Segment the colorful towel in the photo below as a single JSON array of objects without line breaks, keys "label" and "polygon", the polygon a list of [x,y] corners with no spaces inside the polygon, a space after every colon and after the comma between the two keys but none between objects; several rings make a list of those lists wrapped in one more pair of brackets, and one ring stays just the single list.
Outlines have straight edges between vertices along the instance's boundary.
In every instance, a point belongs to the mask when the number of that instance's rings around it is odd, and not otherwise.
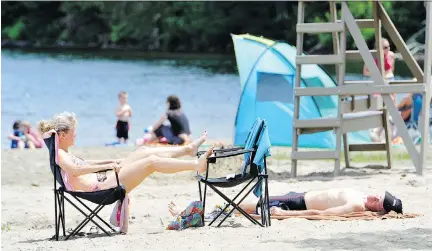
[{"label": "colorful towel", "polygon": [[203,211],[203,207],[201,202],[199,201],[195,201],[193,202],[187,206],[185,210],[173,220],[168,224],[167,230],[181,230],[192,227],[198,227],[203,226],[202,217]]},{"label": "colorful towel", "polygon": [[[423,215],[419,214],[409,213],[398,214],[393,211],[387,214],[380,214],[376,212],[366,211],[364,212],[357,212],[336,216],[338,215],[321,215],[299,216],[271,216],[271,219],[283,220],[293,218],[301,218],[311,220],[327,220],[340,221],[361,220],[373,220],[396,219],[405,219],[418,217]],[[250,215],[256,219],[260,219],[261,215]]]}]

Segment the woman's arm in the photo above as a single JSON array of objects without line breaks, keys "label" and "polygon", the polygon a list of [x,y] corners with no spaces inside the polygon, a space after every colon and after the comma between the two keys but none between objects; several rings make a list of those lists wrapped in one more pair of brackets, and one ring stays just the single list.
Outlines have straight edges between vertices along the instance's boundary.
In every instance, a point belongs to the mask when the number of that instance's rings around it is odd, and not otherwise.
[{"label": "woman's arm", "polygon": [[76,177],[87,174],[96,172],[107,169],[115,169],[116,171],[120,168],[118,164],[114,163],[98,165],[85,165],[79,166],[74,163],[73,162],[70,156],[66,155],[68,154],[62,150],[58,150],[59,158],[59,166],[66,172]]},{"label": "woman's arm", "polygon": [[165,120],[167,120],[167,115],[165,114],[163,114],[158,121],[154,124],[152,128],[153,128],[153,131],[157,129],[162,125]]},{"label": "woman's arm", "polygon": [[119,159],[115,159],[99,160],[86,160],[87,163],[94,165],[108,164],[115,163],[119,164],[120,163],[125,159],[123,158]]},{"label": "woman's arm", "polygon": [[365,64],[364,63],[363,71],[363,75],[366,76],[370,76],[371,75],[367,68]]}]

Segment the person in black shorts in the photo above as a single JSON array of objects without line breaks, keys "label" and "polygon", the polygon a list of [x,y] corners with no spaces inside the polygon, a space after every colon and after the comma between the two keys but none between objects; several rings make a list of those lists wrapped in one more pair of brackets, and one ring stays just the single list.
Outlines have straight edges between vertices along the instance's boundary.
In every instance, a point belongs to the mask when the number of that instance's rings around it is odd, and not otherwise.
[{"label": "person in black shorts", "polygon": [[118,139],[119,143],[121,143],[122,138],[125,144],[126,143],[129,137],[128,133],[130,128],[129,124],[130,120],[130,118],[132,115],[132,111],[131,107],[128,103],[128,93],[123,91],[118,94],[119,101],[119,105],[116,110],[117,123],[116,124],[116,135]]},{"label": "person in black shorts", "polygon": [[[191,137],[191,133],[188,120],[181,108],[181,102],[177,96],[171,95],[166,99],[167,105],[167,110],[153,126],[152,133],[152,141],[165,137],[169,144],[180,145],[189,142]],[[170,123],[170,125],[165,125],[163,124],[167,119]]]}]

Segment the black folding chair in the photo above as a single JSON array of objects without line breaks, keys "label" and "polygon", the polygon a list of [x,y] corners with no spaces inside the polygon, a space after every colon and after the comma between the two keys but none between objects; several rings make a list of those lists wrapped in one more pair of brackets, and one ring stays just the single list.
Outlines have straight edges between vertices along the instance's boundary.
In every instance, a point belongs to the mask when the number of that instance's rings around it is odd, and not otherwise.
[{"label": "black folding chair", "polygon": [[[83,192],[67,191],[62,178],[60,170],[60,166],[56,163],[56,156],[55,135],[54,133],[48,138],[44,139],[46,145],[49,151],[50,163],[51,170],[54,176],[54,181],[55,227],[55,240],[59,240],[60,225],[62,225],[63,235],[67,241],[71,236],[75,236],[77,234],[91,221],[107,235],[111,235],[109,231],[115,232],[115,229],[98,215],[105,205],[109,205],[119,200],[123,202],[126,195],[126,191],[124,187],[120,185],[117,172],[115,172],[117,183],[117,187],[108,189],[91,192]],[[85,219],[67,236],[66,237],[65,224],[65,212],[64,201],[65,199],[74,207],[85,216]],[[97,207],[92,210],[80,199],[83,199],[91,202],[97,204]],[[84,208],[79,207],[69,198],[64,194],[66,193],[76,199]],[[94,220],[95,217],[107,226],[107,230]],[[99,171],[100,172],[112,171],[111,169],[107,170]],[[61,185],[57,189],[57,181]]]},{"label": "black folding chair", "polygon": [[[271,226],[269,202],[268,179],[266,161],[266,157],[264,154],[264,163],[263,168],[259,168],[253,161],[256,155],[261,134],[266,126],[265,121],[258,118],[255,122],[250,131],[244,146],[235,148],[215,150],[213,155],[207,158],[207,167],[205,176],[197,175],[200,199],[203,204],[203,224],[205,225],[204,217],[205,211],[205,205],[208,186],[220,196],[228,203],[222,210],[209,224],[210,227],[225,211],[231,204],[232,208],[229,212],[219,223],[217,227],[221,226],[224,221],[232,214],[234,210],[237,210],[254,224],[264,227]],[[215,163],[217,159],[229,158],[229,157],[244,155],[245,161],[241,174],[237,174],[233,177],[208,178],[210,164]],[[245,211],[239,206],[248,195],[258,187],[262,190],[258,204],[261,210],[260,217],[262,222],[259,222]],[[247,183],[232,200],[217,188],[237,187],[244,183]],[[204,195],[202,195],[201,183],[204,183]],[[201,150],[198,155],[199,156],[205,152]],[[245,194],[241,196],[246,189],[248,189]],[[261,188],[265,185],[264,189]]]}]

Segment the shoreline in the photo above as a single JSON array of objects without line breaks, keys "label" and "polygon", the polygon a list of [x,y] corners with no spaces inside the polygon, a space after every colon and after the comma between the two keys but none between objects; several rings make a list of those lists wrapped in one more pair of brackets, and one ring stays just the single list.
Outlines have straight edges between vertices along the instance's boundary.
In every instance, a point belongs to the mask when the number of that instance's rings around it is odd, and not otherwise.
[{"label": "shoreline", "polygon": [[[67,52],[76,53],[90,53],[94,56],[100,54],[107,56],[111,55],[126,59],[130,58],[137,59],[152,59],[150,58],[159,59],[185,59],[185,56],[192,60],[195,59],[226,59],[235,60],[234,52],[191,52],[182,52],[176,51],[172,52],[146,49],[135,46],[126,46],[114,45],[105,47],[96,45],[63,45],[59,44],[53,45],[36,45],[28,41],[17,41],[3,40],[2,42],[1,49],[18,50],[25,52],[38,52],[61,53]],[[425,53],[419,53],[412,56],[417,61],[425,61]],[[395,52],[395,59],[402,61],[402,57],[399,52]],[[326,53],[325,50],[319,53]]]}]

